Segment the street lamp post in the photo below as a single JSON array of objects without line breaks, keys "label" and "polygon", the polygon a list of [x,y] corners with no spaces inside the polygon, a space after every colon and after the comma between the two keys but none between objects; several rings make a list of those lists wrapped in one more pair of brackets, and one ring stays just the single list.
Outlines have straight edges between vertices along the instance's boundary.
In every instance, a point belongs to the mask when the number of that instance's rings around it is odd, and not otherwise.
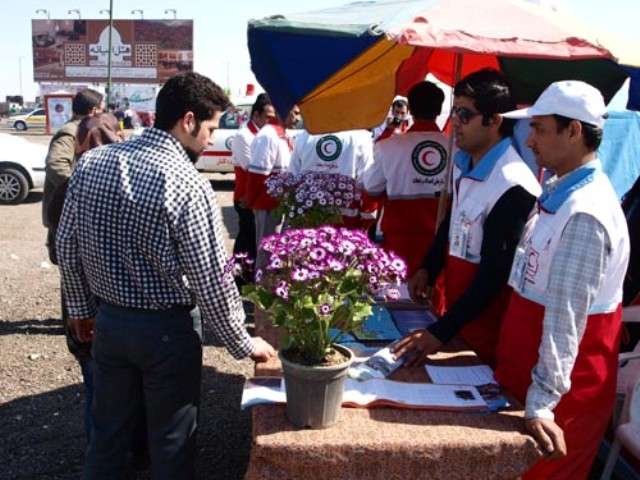
[{"label": "street lamp post", "polygon": [[40,14],[41,13],[47,16],[47,20],[50,20],[50,15],[48,10],[44,9],[37,9],[36,12],[36,14]]},{"label": "street lamp post", "polygon": [[22,58],[23,60],[24,56],[18,56],[19,66],[19,86],[20,96],[23,97],[23,93],[22,74]]},{"label": "street lamp post", "polygon": [[107,63],[107,84],[106,89],[107,97],[106,102],[107,106],[111,104],[111,93],[112,86],[111,69],[112,47],[113,16],[113,0],[110,0],[109,13],[109,32],[108,39],[109,53]]},{"label": "street lamp post", "polygon": [[164,13],[167,14],[172,13],[173,15],[173,19],[176,19],[177,17],[177,10],[175,9],[166,9]]},{"label": "street lamp post", "polygon": [[139,13],[140,14],[140,18],[142,19],[144,18],[143,14],[143,10],[139,9],[135,9],[130,12],[133,14]]},{"label": "street lamp post", "polygon": [[68,14],[71,15],[72,13],[76,13],[78,15],[78,19],[81,19],[81,14],[79,9],[71,9],[73,10],[68,10]]}]

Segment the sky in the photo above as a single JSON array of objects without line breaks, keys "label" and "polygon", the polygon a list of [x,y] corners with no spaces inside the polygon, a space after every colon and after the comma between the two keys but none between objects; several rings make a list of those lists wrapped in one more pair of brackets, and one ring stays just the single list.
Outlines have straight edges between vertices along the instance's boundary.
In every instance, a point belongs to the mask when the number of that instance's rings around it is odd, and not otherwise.
[{"label": "sky", "polygon": [[[114,19],[139,19],[141,14],[132,10],[142,10],[143,19],[173,18],[173,12],[164,13],[171,8],[177,10],[177,19],[194,19],[194,69],[208,76],[224,87],[229,87],[233,96],[243,94],[247,83],[256,83],[250,69],[250,62],[246,39],[247,22],[251,19],[325,8],[350,3],[350,0],[243,0],[221,1],[185,0],[137,0],[126,2],[122,0],[113,0]],[[31,19],[47,19],[47,14],[35,10],[46,10],[51,19],[63,19],[78,18],[78,13],[69,10],[79,10],[82,19],[108,18],[108,14],[101,14],[100,10],[109,10],[109,0],[19,0],[15,2],[3,0],[0,21],[0,62],[3,72],[0,76],[0,100],[4,100],[4,96],[23,94],[27,101],[33,101],[38,93],[37,85],[33,81],[33,59],[31,47]],[[542,0],[556,5],[575,16],[616,32],[640,44],[640,7],[637,0]],[[612,102],[624,108],[624,98],[622,93]]]}]

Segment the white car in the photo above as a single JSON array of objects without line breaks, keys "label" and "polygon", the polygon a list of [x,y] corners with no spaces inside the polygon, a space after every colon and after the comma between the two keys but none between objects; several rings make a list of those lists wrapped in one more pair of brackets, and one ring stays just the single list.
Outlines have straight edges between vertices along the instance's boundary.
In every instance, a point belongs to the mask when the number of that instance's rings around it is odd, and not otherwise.
[{"label": "white car", "polygon": [[21,115],[14,115],[7,120],[7,126],[15,128],[16,130],[23,131],[29,128],[42,128],[46,127],[46,113],[44,107],[33,111],[27,114]]},{"label": "white car", "polygon": [[18,204],[25,200],[31,189],[42,188],[44,184],[46,159],[49,148],[45,145],[33,143],[21,137],[0,133],[0,204]]}]

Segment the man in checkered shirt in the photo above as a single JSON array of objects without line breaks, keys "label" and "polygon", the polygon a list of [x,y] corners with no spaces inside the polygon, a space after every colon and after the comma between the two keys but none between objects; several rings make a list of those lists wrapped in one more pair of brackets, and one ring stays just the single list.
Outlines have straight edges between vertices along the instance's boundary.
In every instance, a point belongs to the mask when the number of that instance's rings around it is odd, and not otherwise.
[{"label": "man in checkered shirt", "polygon": [[235,359],[249,356],[258,362],[274,356],[274,349],[261,338],[251,338],[245,328],[241,299],[235,286],[222,282],[225,254],[219,210],[212,188],[193,166],[210,141],[229,100],[220,87],[201,75],[191,72],[171,77],[157,97],[155,125],[136,140],[97,148],[83,155],[71,178],[57,238],[63,289],[68,299],[69,321],[81,342],[93,340],[95,394],[93,408],[93,429],[88,449],[83,479],[123,478],[126,456],[137,421],[135,417],[142,403],[145,408],[153,479],[195,479],[196,438],[202,358],[199,317],[189,314],[196,305]]}]

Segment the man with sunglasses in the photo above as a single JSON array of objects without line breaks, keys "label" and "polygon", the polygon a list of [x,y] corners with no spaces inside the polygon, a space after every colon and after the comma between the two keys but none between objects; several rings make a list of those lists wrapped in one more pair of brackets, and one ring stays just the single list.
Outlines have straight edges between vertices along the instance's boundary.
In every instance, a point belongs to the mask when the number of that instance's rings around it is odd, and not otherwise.
[{"label": "man with sunglasses", "polygon": [[535,177],[512,146],[513,120],[505,119],[500,113],[514,109],[516,104],[509,84],[501,73],[491,69],[484,69],[467,76],[455,86],[451,122],[456,145],[461,151],[456,154],[453,169],[453,192],[452,205],[417,273],[409,281],[409,293],[415,302],[426,302],[428,289],[434,285],[444,267],[446,311],[439,321],[427,329],[417,331],[400,340],[393,348],[396,357],[413,352],[404,365],[415,366],[424,364],[428,355],[435,352],[457,334],[489,365],[495,366],[495,351],[501,324],[508,298],[507,279],[518,240],[541,189]]}]

